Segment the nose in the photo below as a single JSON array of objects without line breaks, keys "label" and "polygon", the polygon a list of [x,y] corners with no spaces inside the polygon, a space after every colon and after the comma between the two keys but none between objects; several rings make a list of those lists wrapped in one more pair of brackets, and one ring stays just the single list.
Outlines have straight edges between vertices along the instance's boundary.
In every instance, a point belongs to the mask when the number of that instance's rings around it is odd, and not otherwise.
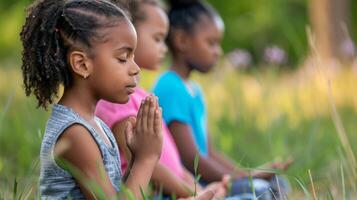
[{"label": "nose", "polygon": [[141,70],[138,65],[137,65],[135,61],[133,61],[133,63],[130,68],[129,75],[134,76],[138,75],[139,74]]},{"label": "nose", "polygon": [[168,50],[168,48],[165,42],[164,44],[163,42],[162,49],[163,54],[166,54]]},{"label": "nose", "polygon": [[217,45],[215,51],[215,55],[218,57],[222,55],[222,49],[220,45]]}]

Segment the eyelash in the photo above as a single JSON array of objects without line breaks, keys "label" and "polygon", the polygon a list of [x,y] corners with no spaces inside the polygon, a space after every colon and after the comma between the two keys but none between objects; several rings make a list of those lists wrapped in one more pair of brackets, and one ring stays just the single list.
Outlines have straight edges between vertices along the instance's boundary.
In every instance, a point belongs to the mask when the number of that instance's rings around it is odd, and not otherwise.
[{"label": "eyelash", "polygon": [[119,59],[117,60],[121,63],[126,63],[127,61],[127,59]]},{"label": "eyelash", "polygon": [[155,41],[157,42],[161,42],[162,40],[162,38],[160,37],[154,37]]}]

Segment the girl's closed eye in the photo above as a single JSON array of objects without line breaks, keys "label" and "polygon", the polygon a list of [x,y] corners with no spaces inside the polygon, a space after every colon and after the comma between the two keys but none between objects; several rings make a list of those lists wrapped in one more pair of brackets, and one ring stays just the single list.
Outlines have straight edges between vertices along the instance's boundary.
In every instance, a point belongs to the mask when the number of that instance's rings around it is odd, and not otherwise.
[{"label": "girl's closed eye", "polygon": [[121,57],[123,58],[117,58],[117,60],[121,63],[125,64],[127,62],[127,58],[125,57],[126,58]]},{"label": "girl's closed eye", "polygon": [[133,52],[117,57],[117,59],[120,63],[125,64],[129,61],[134,61],[134,56],[135,56]]},{"label": "girl's closed eye", "polygon": [[165,41],[163,40],[164,36],[163,37],[160,33],[160,35],[155,35],[153,36],[155,41],[158,43]]},{"label": "girl's closed eye", "polygon": [[117,58],[118,62],[124,64],[128,62],[128,58],[129,60],[131,56],[131,54],[126,52],[118,55],[117,54],[116,60]]},{"label": "girl's closed eye", "polygon": [[208,42],[209,45],[211,46],[215,46],[220,43],[216,42],[218,41],[214,39],[209,39]]}]

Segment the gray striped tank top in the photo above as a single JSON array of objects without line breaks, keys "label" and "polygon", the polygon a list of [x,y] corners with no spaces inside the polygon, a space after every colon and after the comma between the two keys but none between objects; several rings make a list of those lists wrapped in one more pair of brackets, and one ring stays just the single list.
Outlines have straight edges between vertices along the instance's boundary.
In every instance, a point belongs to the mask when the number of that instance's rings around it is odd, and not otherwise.
[{"label": "gray striped tank top", "polygon": [[96,142],[101,153],[106,171],[114,188],[119,191],[121,176],[120,159],[118,146],[110,129],[98,118],[96,119],[110,140],[111,147],[107,146],[93,127],[71,109],[62,105],[55,104],[50,117],[47,123],[45,132],[41,147],[40,160],[41,160],[40,179],[40,188],[39,186],[40,194],[42,199],[85,199],[85,198],[73,176],[65,170],[58,166],[54,159],[53,151],[55,143],[64,130],[74,124],[80,124],[86,128]]}]

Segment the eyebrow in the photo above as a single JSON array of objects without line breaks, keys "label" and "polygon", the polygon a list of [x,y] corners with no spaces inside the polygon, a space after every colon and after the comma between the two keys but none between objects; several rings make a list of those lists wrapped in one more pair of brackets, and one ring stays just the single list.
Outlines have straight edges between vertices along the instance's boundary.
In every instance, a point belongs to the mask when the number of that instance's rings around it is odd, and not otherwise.
[{"label": "eyebrow", "polygon": [[159,32],[155,34],[163,37],[164,37],[167,35],[163,32]]},{"label": "eyebrow", "polygon": [[133,48],[128,46],[123,46],[125,47],[121,47],[117,49],[114,50],[117,51],[123,51],[131,53],[135,50]]}]

